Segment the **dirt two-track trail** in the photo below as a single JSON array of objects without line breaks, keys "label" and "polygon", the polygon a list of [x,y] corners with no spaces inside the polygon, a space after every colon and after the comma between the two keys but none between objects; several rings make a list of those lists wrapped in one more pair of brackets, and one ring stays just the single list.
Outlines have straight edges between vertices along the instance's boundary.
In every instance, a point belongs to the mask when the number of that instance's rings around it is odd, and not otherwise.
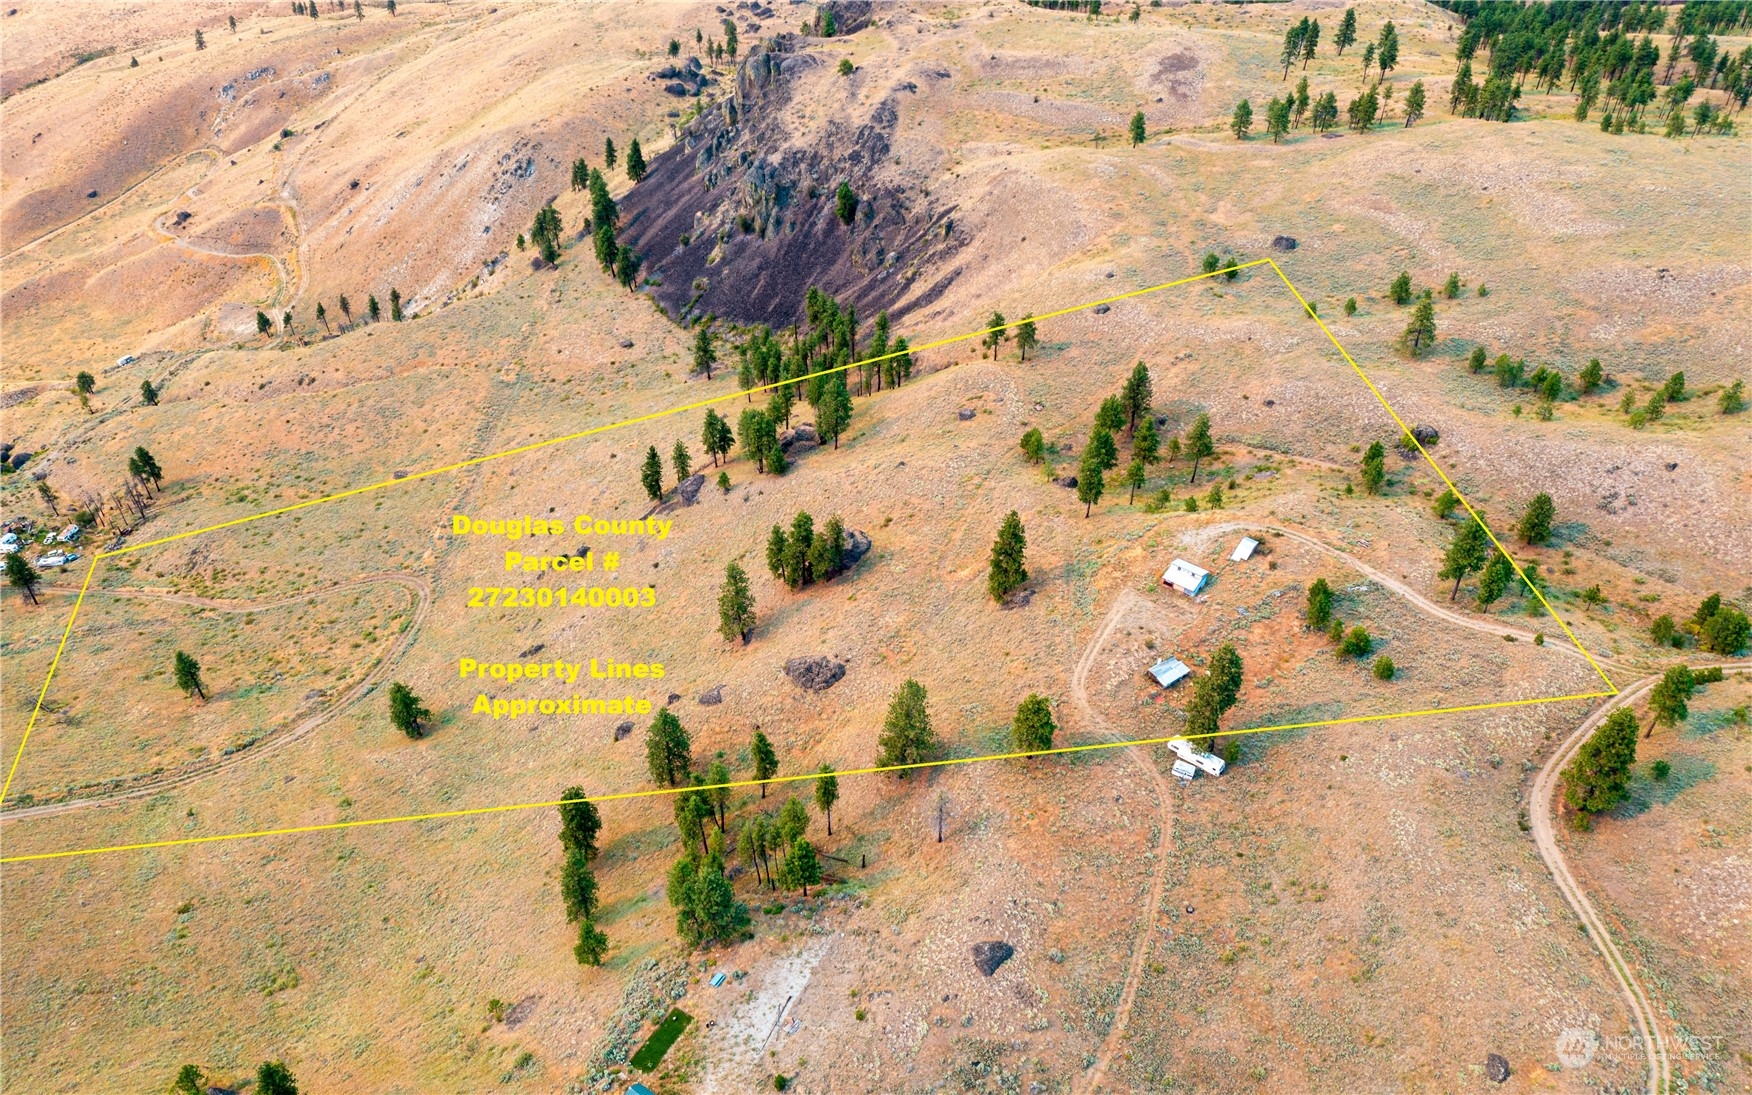
[{"label": "dirt two-track trail", "polygon": [[[332,702],[284,730],[273,732],[253,747],[193,768],[146,780],[107,795],[100,790],[87,797],[0,813],[0,823],[134,801],[220,775],[237,764],[254,760],[308,736],[376,688],[417,639],[432,601],[431,583],[422,578],[397,572],[360,577],[343,583],[271,601],[258,602],[216,599],[177,593],[123,589],[89,591],[86,596],[105,596],[166,601],[229,613],[252,613],[283,607],[361,587],[383,584],[399,585],[414,594],[415,609],[407,627],[387,648],[374,667]],[[44,592],[73,594],[73,590],[52,589]]]}]

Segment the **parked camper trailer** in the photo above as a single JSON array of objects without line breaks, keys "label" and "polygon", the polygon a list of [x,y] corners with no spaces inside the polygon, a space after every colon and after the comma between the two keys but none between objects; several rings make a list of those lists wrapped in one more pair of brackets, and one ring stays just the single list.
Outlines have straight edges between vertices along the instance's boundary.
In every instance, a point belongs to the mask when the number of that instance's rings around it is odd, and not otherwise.
[{"label": "parked camper trailer", "polygon": [[1171,774],[1185,782],[1189,782],[1195,778],[1199,770],[1187,761],[1178,759],[1173,764],[1171,768]]},{"label": "parked camper trailer", "polygon": [[1221,775],[1226,766],[1223,759],[1212,754],[1198,750],[1190,741],[1176,740],[1168,743],[1170,748],[1180,759],[1212,775]]}]

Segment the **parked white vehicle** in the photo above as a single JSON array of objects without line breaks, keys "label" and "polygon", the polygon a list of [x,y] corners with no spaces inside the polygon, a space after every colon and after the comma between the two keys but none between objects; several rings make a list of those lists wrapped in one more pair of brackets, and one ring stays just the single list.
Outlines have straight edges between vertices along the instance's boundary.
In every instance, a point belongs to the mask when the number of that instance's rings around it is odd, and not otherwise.
[{"label": "parked white vehicle", "polygon": [[1222,758],[1199,750],[1188,740],[1176,740],[1168,743],[1170,748],[1181,760],[1198,768],[1212,775],[1221,775],[1226,766]]},{"label": "parked white vehicle", "polygon": [[132,364],[137,361],[136,355],[128,354],[119,358],[116,363],[117,367],[123,367]]},{"label": "parked white vehicle", "polygon": [[1171,768],[1171,774],[1185,782],[1190,782],[1195,778],[1199,770],[1186,760],[1176,759]]},{"label": "parked white vehicle", "polygon": [[67,555],[58,552],[45,555],[36,560],[36,565],[43,567],[62,567],[70,560]]},{"label": "parked white vehicle", "polygon": [[80,526],[76,524],[72,524],[65,529],[58,535],[57,540],[62,543],[70,543],[78,539],[82,531]]}]

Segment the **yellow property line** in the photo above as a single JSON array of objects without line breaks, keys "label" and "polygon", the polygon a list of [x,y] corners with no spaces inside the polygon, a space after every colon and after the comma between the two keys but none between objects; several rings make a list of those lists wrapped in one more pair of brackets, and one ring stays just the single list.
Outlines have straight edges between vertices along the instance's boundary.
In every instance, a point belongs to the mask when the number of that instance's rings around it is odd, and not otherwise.
[{"label": "yellow property line", "polygon": [[1546,599],[1536,584],[1529,580],[1520,565],[1504,547],[1478,511],[1446,474],[1394,410],[1376,386],[1346,350],[1273,260],[1268,257],[1267,261],[1308,315],[1313,319],[1402,431],[1402,435],[1409,438],[1422,456],[1485,533],[1495,548],[1502,553],[1516,573],[1604,682],[1612,695],[1619,693],[1616,685]]},{"label": "yellow property line", "polygon": [[1033,751],[1021,751],[891,765],[777,776],[767,780],[746,780],[595,795],[579,799],[561,799],[452,810],[401,816],[356,820],[23,855],[0,858],[0,863],[28,862],[296,834],[485,815],[555,807],[578,801],[600,803],[670,796],[687,792],[746,788],[772,784],[785,784],[822,778],[873,775],[1031,757],[1045,757],[1224,736],[1235,736],[1535,705],[1600,698],[1612,694],[1597,692],[1544,698],[1515,700],[1238,729],[1207,735],[1185,735],[1095,743]]},{"label": "yellow property line", "polygon": [[30,716],[24,733],[3,785],[0,785],[0,803],[4,803],[6,795],[15,776],[25,748],[42,708],[48,688],[53,678],[73,628],[78,612],[102,554],[98,553],[93,557],[70,614]]},{"label": "yellow property line", "polygon": [[[1216,277],[1227,271],[1217,270],[1018,320],[770,384],[715,397],[358,488],[95,555],[0,795],[3,804],[96,566],[100,560],[398,485],[740,398],[758,392],[872,364],[910,353],[943,347],[1015,327]],[[0,858],[0,863],[19,862],[367,826],[478,815],[555,806],[557,801],[488,807],[75,850]],[[1228,733],[1247,734],[1617,696],[1618,689],[1505,549],[1513,568],[1611,690],[1603,692],[1442,708],[1236,730]],[[1045,756],[1182,740],[1183,736],[1081,745],[1031,753],[1008,753],[841,771],[832,775],[865,775],[1032,756]],[[1268,264],[1399,426],[1409,434],[1397,413],[1271,258],[1236,265],[1234,271]],[[1417,449],[1500,551],[1503,547],[1475,509],[1415,438]],[[590,798],[600,802],[674,794],[692,787],[628,792]],[[820,777],[822,772],[766,780],[773,784]],[[761,781],[744,781],[717,786],[750,787]]]}]

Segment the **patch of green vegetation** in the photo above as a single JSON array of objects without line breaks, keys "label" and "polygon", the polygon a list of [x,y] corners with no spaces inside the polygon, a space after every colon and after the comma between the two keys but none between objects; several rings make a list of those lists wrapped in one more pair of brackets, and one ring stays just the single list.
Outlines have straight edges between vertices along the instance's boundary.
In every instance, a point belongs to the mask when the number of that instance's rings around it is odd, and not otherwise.
[{"label": "patch of green vegetation", "polygon": [[645,1072],[653,1072],[668,1051],[692,1021],[692,1017],[678,1008],[673,1008],[655,1031],[630,1058],[630,1064],[635,1068]]}]

